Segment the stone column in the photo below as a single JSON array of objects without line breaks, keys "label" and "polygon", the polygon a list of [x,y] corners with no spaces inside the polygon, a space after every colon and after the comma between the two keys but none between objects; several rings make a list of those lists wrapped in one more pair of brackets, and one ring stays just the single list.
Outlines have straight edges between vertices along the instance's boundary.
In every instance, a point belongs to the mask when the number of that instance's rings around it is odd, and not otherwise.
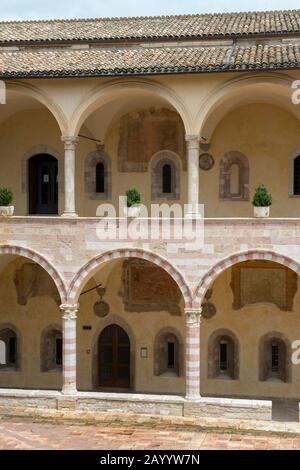
[{"label": "stone column", "polygon": [[75,160],[75,154],[76,146],[78,142],[78,138],[73,136],[74,137],[66,136],[62,136],[62,140],[64,143],[65,154],[64,157],[64,172],[65,182],[64,186],[65,194],[65,203],[64,212],[61,216],[68,217],[77,217],[75,206],[75,181],[76,177],[75,168],[76,167]]},{"label": "stone column", "polygon": [[76,321],[77,317],[78,305],[77,304],[73,305],[64,304],[60,306],[60,308],[63,314],[62,316],[63,322],[63,387],[62,392],[66,395],[72,395],[76,394],[77,390],[76,383],[76,364],[77,360],[76,353]]},{"label": "stone column", "polygon": [[197,215],[199,211],[197,206],[199,203],[199,165],[200,143],[198,135],[186,135],[187,147],[188,178],[188,204],[190,205],[189,212],[189,216]]},{"label": "stone column", "polygon": [[200,399],[200,331],[201,309],[185,309],[186,321],[186,398],[192,400]]}]

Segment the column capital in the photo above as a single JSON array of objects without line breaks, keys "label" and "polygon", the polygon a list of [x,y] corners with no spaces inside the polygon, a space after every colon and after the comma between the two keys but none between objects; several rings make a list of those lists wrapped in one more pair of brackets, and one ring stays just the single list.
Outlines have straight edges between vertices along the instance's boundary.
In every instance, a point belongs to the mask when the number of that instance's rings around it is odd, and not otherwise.
[{"label": "column capital", "polygon": [[185,137],[185,139],[189,148],[193,148],[198,149],[200,146],[200,139],[199,135],[193,134],[186,134]]},{"label": "column capital", "polygon": [[77,136],[67,136],[63,135],[61,138],[61,141],[64,143],[65,149],[71,150],[75,150],[77,145],[79,141],[79,137]]},{"label": "column capital", "polygon": [[61,306],[60,304],[60,309],[62,312],[63,313],[62,318],[65,320],[75,320],[77,317],[77,313],[79,309],[79,304],[62,304]]},{"label": "column capital", "polygon": [[201,318],[202,308],[187,308],[185,309],[186,321],[187,325],[191,327],[199,327],[201,322]]}]

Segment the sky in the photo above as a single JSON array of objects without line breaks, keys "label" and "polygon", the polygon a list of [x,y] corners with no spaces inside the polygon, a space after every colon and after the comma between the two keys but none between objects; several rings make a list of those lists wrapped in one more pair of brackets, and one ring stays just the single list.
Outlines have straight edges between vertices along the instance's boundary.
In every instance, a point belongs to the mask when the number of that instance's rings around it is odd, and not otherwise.
[{"label": "sky", "polygon": [[194,13],[226,12],[239,11],[295,9],[300,8],[300,0],[229,0],[225,1],[217,0],[49,0],[0,0],[0,20],[44,19],[63,18],[79,18],[133,16],[164,15]]}]

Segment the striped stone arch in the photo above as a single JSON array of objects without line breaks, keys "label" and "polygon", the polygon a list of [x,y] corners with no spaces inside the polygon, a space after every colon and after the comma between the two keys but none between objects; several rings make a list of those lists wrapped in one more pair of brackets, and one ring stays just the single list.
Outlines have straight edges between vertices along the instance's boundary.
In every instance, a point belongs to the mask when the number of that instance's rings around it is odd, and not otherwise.
[{"label": "striped stone arch", "polygon": [[48,260],[41,255],[34,251],[30,249],[23,247],[8,245],[0,245],[0,255],[6,254],[20,256],[29,259],[34,262],[41,266],[49,275],[54,282],[60,295],[61,303],[65,303],[67,298],[65,285],[61,276],[59,273]]},{"label": "striped stone arch", "polygon": [[185,301],[185,308],[191,307],[192,303],[192,297],[191,292],[185,281],[183,276],[169,261],[162,257],[149,251],[140,249],[119,249],[117,250],[109,251],[97,256],[84,265],[72,280],[68,293],[68,303],[76,304],[83,286],[99,268],[102,265],[110,261],[122,258],[139,258],[150,262],[160,267],[170,274],[170,275],[177,284]]},{"label": "striped stone arch", "polygon": [[201,280],[195,291],[193,299],[193,308],[200,308],[203,302],[205,294],[211,285],[222,272],[234,265],[246,261],[263,260],[275,262],[291,269],[299,275],[300,273],[300,264],[296,261],[284,255],[268,250],[251,250],[251,251],[235,254],[228,257],[220,261],[207,272]]}]

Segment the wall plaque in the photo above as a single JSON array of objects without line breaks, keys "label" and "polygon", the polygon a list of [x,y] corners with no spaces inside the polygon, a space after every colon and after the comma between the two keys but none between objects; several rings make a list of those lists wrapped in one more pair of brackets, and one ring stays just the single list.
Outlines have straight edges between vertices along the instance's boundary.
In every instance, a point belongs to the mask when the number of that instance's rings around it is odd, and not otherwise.
[{"label": "wall plaque", "polygon": [[234,296],[233,309],[237,310],[247,305],[262,303],[271,303],[276,305],[282,311],[293,311],[293,302],[297,289],[297,274],[284,266],[268,261],[250,261],[233,266],[232,271],[232,280],[231,285]]},{"label": "wall plaque", "polygon": [[200,155],[199,160],[199,165],[201,170],[207,171],[213,168],[215,161],[212,155],[208,153],[204,153]]}]

